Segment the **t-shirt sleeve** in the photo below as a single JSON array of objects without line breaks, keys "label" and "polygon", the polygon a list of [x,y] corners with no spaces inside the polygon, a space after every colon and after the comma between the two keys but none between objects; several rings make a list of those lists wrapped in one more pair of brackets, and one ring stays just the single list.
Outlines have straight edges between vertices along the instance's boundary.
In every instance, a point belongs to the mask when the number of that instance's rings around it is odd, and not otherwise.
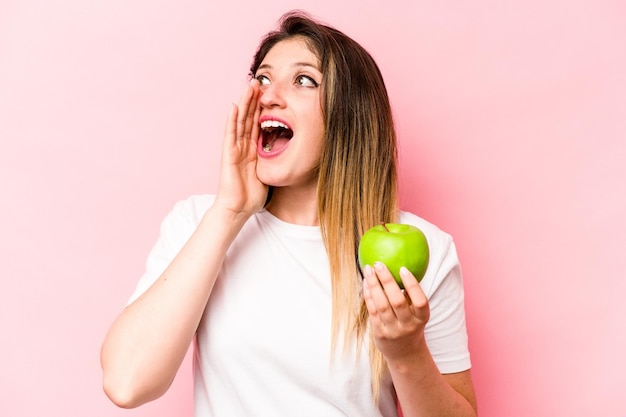
[{"label": "t-shirt sleeve", "polygon": [[429,304],[431,312],[429,321],[425,329],[425,336],[431,353],[441,373],[454,373],[464,371],[471,367],[465,316],[463,279],[454,240],[448,235],[437,241],[435,250],[439,255],[432,258],[429,267],[433,269],[434,274],[432,280],[426,283],[422,281],[424,289],[429,299]]},{"label": "t-shirt sleeve", "polygon": [[145,270],[127,304],[129,305],[142,295],[163,273],[194,232],[201,218],[212,202],[212,196],[193,196],[175,204],[173,208],[161,223],[160,234],[148,256]]}]

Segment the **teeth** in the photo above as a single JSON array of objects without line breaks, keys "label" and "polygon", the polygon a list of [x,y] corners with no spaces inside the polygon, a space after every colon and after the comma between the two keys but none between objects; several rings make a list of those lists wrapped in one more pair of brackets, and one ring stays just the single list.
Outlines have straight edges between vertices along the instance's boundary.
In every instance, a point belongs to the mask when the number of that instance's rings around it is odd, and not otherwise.
[{"label": "teeth", "polygon": [[270,144],[266,144],[263,148],[264,151],[266,152],[270,152],[272,148],[272,145]]},{"label": "teeth", "polygon": [[262,129],[269,128],[276,128],[281,127],[279,128],[289,129],[289,127],[283,123],[280,122],[275,120],[266,120],[261,123],[261,127]]}]

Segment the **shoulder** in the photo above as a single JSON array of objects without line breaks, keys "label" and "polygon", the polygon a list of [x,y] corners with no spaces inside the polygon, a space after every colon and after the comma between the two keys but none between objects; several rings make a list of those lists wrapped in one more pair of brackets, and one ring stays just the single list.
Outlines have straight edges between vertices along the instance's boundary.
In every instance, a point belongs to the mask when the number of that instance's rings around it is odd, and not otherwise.
[{"label": "shoulder", "polygon": [[145,271],[128,303],[129,304],[135,300],[153,284],[171,262],[187,241],[197,227],[203,215],[213,203],[215,196],[207,195],[194,195],[176,203],[161,223],[160,234],[156,242],[153,246],[147,258]]},{"label": "shoulder", "polygon": [[167,241],[176,242],[171,246],[177,247],[186,241],[196,228],[204,215],[214,202],[215,196],[207,194],[201,195],[192,195],[183,200],[176,202],[168,214],[166,215],[161,224],[161,237]]},{"label": "shoulder", "polygon": [[183,200],[178,201],[175,205],[170,215],[175,215],[188,217],[191,220],[199,221],[213,203],[215,199],[215,195],[211,194],[198,194],[196,195],[192,195]]}]

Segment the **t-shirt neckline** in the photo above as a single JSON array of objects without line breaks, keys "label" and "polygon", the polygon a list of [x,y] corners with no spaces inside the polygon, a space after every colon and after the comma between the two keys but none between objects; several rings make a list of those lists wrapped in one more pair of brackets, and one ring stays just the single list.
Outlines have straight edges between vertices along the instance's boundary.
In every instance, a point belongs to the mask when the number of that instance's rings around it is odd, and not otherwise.
[{"label": "t-shirt neckline", "polygon": [[258,219],[272,228],[280,231],[291,236],[310,239],[321,239],[321,231],[319,226],[300,225],[298,224],[290,223],[280,219],[271,213],[267,209],[263,209],[257,213]]}]

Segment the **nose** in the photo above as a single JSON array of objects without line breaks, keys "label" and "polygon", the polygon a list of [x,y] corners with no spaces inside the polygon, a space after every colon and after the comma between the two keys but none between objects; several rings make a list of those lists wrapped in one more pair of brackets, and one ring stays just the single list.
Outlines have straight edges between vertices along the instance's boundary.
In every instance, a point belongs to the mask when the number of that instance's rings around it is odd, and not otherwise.
[{"label": "nose", "polygon": [[273,84],[263,85],[260,88],[261,92],[259,100],[261,107],[266,108],[270,108],[277,107],[281,108],[285,106],[286,103],[283,94],[281,87],[278,83],[271,83]]}]

